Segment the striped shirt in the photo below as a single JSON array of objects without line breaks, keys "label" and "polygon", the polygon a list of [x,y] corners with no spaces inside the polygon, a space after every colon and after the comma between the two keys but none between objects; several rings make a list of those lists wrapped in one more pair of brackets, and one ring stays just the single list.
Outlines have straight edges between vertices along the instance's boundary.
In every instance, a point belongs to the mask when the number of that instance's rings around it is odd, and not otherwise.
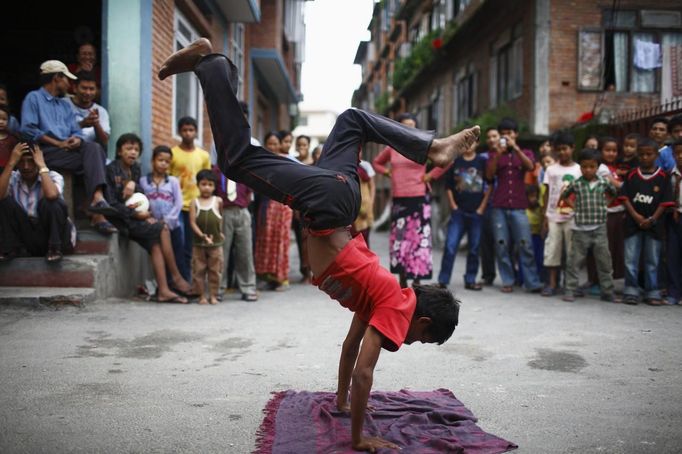
[{"label": "striped shirt", "polygon": [[[22,178],[19,171],[13,171],[10,178],[9,187],[9,193],[13,198],[25,211],[29,217],[37,217],[37,209],[39,200],[43,197],[41,178],[40,175],[30,188]],[[60,174],[54,171],[50,171],[49,176],[56,186],[61,197],[63,196],[64,180]]]},{"label": "striped shirt", "polygon": [[605,224],[607,219],[607,201],[604,194],[609,193],[614,196],[617,195],[617,189],[608,181],[598,176],[596,181],[590,182],[586,180],[582,176],[569,184],[560,197],[566,198],[571,194],[575,194],[575,205],[574,209],[575,213],[574,219],[576,225],[596,225]]}]

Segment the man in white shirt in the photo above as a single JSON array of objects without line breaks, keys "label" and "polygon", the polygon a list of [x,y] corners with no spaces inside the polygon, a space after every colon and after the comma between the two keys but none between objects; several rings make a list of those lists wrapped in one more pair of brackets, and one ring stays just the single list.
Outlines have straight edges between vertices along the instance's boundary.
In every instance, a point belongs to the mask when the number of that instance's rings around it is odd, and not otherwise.
[{"label": "man in white shirt", "polygon": [[92,142],[97,142],[106,148],[111,131],[109,117],[107,110],[100,105],[94,102],[97,94],[97,86],[94,72],[81,71],[76,74],[77,78],[75,85],[75,95],[71,100],[74,112],[82,130],[83,141]]}]

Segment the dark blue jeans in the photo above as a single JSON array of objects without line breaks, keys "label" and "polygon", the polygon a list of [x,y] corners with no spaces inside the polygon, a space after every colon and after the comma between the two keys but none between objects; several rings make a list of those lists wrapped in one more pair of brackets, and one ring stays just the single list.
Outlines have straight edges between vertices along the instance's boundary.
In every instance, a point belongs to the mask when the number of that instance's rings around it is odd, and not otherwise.
[{"label": "dark blue jeans", "polygon": [[[191,275],[189,265],[186,256],[184,231],[181,223],[176,228],[170,231],[170,236],[176,264],[180,273],[185,280],[190,281],[191,279]],[[191,249],[191,241],[190,244],[190,251]]]},{"label": "dark blue jeans", "polygon": [[667,244],[666,246],[667,262],[668,278],[667,282],[668,286],[668,296],[671,301],[679,302],[682,298],[682,216],[676,223],[670,214],[666,219]]},{"label": "dark blue jeans", "polygon": [[640,256],[643,263],[644,283],[644,297],[648,299],[660,300],[661,296],[658,278],[658,269],[661,252],[662,242],[643,230],[640,230],[635,233],[625,238],[625,247],[624,251],[625,265],[625,285],[623,293],[625,295],[638,297],[641,291],[638,278],[640,267]]},{"label": "dark blue jeans", "polygon": [[441,268],[438,279],[439,284],[449,284],[450,279],[456,255],[462,238],[466,233],[468,240],[468,251],[464,281],[465,284],[474,284],[477,276],[479,263],[479,249],[482,225],[482,216],[474,212],[466,212],[459,210],[453,210],[451,216],[448,226],[447,238],[442,259]]},{"label": "dark blue jeans", "polygon": [[[193,234],[190,224],[189,217],[189,211],[182,210],[179,217],[181,230],[182,242],[178,239],[173,244],[174,251],[176,255],[176,262],[182,275],[188,282],[191,281],[192,246]],[[184,274],[183,269],[179,268],[181,263],[177,262],[179,256],[184,262],[184,266],[187,276]],[[181,248],[177,251],[175,250],[176,244]]]}]

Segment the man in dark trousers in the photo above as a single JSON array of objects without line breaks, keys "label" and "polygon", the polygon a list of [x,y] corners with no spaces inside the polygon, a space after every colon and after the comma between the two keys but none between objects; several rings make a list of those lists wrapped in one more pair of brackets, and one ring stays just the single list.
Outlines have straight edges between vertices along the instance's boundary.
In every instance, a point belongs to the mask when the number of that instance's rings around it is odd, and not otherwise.
[{"label": "man in dark trousers", "polygon": [[67,207],[62,197],[64,182],[63,178],[59,173],[49,170],[45,163],[41,149],[36,145],[31,149],[27,143],[19,143],[14,147],[7,165],[0,176],[0,262],[9,261],[20,253],[26,253],[31,256],[45,255],[47,262],[56,262],[62,259],[64,252],[70,251],[75,241],[75,228],[69,219]]}]

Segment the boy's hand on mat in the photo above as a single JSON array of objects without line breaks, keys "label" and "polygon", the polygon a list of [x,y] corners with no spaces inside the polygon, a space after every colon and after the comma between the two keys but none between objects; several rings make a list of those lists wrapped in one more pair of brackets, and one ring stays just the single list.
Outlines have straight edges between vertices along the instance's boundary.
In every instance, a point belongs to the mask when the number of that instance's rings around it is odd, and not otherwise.
[{"label": "boy's hand on mat", "polygon": [[388,441],[378,437],[362,437],[357,443],[353,442],[353,449],[363,451],[374,453],[379,449],[389,449],[402,450],[399,446],[394,443]]}]

